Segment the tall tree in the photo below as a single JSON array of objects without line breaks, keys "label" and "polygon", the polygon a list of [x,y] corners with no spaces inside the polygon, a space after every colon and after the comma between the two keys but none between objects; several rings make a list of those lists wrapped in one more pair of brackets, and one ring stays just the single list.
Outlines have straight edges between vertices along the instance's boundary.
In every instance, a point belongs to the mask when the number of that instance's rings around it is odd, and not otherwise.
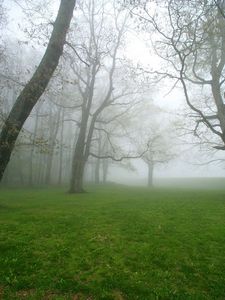
[{"label": "tall tree", "polygon": [[[84,170],[88,157],[89,157],[95,131],[95,126],[104,111],[113,105],[115,105],[117,100],[133,93],[127,91],[127,86],[120,88],[115,79],[115,74],[117,70],[118,53],[121,46],[126,27],[127,15],[118,11],[113,7],[115,13],[112,18],[112,13],[107,11],[109,3],[103,1],[99,2],[93,0],[89,2],[84,2],[81,8],[81,12],[88,27],[86,35],[82,37],[81,48],[85,57],[86,62],[86,66],[80,67],[81,61],[78,65],[74,58],[71,63],[72,70],[77,78],[78,85],[81,101],[81,114],[79,124],[79,132],[74,151],[72,166],[72,170],[70,188],[71,193],[83,191],[83,182]],[[130,103],[124,103],[121,99],[120,107],[125,107]],[[71,41],[71,49],[74,49]],[[101,83],[104,77],[104,85]],[[117,90],[115,87],[117,84]]]},{"label": "tall tree", "polygon": [[30,114],[34,106],[45,90],[58,64],[60,57],[62,54],[67,32],[72,18],[76,0],[61,0],[61,1],[56,19],[53,25],[53,30],[47,47],[44,55],[40,63],[32,77],[21,92],[11,110],[3,126],[0,136],[0,180],[2,179],[3,175],[11,156],[17,138],[26,120]]},{"label": "tall tree", "polygon": [[[212,0],[206,1],[191,0],[186,3],[179,0],[172,0],[160,4],[155,12],[150,3],[145,3],[142,14],[135,12],[142,20],[145,24],[147,29],[151,28],[151,37],[154,41],[154,47],[157,55],[164,60],[163,69],[149,72],[150,74],[157,75],[162,78],[174,79],[174,86],[179,85],[182,87],[187,106],[191,109],[192,128],[191,132],[201,145],[206,144],[217,150],[225,150],[225,113],[224,90],[225,82],[224,78],[225,74],[225,0],[220,0],[216,1]],[[190,125],[187,132],[190,133]],[[163,16],[164,23],[161,21]]]}]

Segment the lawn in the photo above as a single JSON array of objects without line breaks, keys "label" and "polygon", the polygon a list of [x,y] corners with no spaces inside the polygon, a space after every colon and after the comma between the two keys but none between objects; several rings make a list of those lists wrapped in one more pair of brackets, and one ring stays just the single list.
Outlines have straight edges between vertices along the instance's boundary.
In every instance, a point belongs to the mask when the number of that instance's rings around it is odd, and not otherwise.
[{"label": "lawn", "polygon": [[113,299],[117,300],[128,299],[225,299],[225,190],[209,191],[176,189],[151,189],[110,185],[106,187],[90,187],[88,193],[77,195],[71,195],[60,189],[21,190],[23,189],[0,189],[0,299],[90,299]]}]

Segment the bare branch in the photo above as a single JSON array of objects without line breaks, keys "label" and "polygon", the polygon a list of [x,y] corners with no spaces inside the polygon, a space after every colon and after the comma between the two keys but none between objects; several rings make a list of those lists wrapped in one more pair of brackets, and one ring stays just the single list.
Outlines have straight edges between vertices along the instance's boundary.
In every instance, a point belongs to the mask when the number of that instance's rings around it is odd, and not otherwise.
[{"label": "bare branch", "polygon": [[110,155],[106,155],[100,156],[95,154],[91,152],[90,153],[89,152],[90,156],[101,159],[112,159],[114,161],[121,161],[125,159],[135,159],[142,158],[142,157],[149,149],[149,143],[147,146],[147,149],[142,152],[141,154],[137,155],[128,155],[122,156],[119,158],[115,158],[114,156]]},{"label": "bare branch", "polygon": [[83,60],[75,48],[70,42],[66,41],[66,43],[65,44],[69,46],[74,52],[81,62],[84,63],[87,67],[91,67],[90,66],[87,62]]}]

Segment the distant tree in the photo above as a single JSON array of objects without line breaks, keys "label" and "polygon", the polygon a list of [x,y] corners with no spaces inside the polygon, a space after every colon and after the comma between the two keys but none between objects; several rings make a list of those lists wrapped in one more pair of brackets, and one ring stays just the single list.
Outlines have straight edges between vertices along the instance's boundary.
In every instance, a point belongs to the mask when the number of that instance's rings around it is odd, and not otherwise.
[{"label": "distant tree", "polygon": [[149,187],[153,187],[153,181],[154,169],[156,165],[160,165],[168,163],[174,156],[168,146],[162,132],[160,133],[156,131],[155,130],[155,134],[153,131],[149,139],[149,151],[146,152],[142,157],[143,161],[147,164],[148,168],[148,179],[147,183]]}]

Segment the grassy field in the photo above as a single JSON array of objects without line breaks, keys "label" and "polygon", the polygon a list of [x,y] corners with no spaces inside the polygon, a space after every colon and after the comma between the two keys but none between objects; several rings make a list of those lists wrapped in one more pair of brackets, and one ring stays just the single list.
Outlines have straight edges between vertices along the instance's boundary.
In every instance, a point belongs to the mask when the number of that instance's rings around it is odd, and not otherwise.
[{"label": "grassy field", "polygon": [[89,193],[78,195],[69,195],[63,190],[24,190],[20,189],[0,190],[0,299],[90,299],[114,299],[118,300],[127,299],[225,299],[225,190],[216,191],[157,189],[113,186],[90,188]]}]

